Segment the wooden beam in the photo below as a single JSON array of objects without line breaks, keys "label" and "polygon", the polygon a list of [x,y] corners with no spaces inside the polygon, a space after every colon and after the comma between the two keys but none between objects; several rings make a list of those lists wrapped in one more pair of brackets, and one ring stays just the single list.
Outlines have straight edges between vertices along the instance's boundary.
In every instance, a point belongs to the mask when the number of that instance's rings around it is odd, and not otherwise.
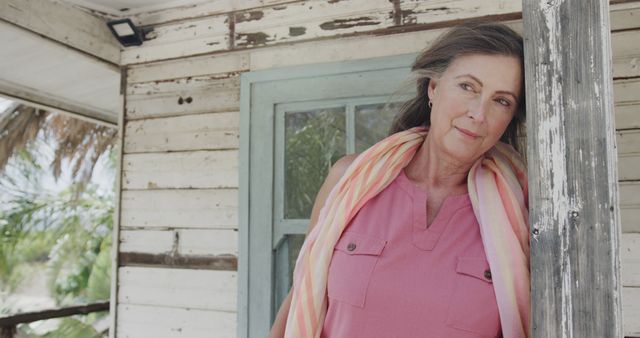
[{"label": "wooden beam", "polygon": [[131,252],[129,253],[119,252],[118,259],[120,266],[135,266],[158,267],[177,269],[193,269],[237,271],[237,257],[230,254],[226,254],[213,256],[209,255],[205,256],[201,255],[176,255],[169,253],[152,254],[146,253],[137,253]]},{"label": "wooden beam", "polygon": [[0,79],[0,95],[18,102],[36,107],[65,114],[69,116],[93,123],[113,127],[117,126],[117,118],[111,113],[107,111],[101,111],[97,108],[93,109],[81,106],[73,102],[69,102],[64,98],[56,97],[47,93],[41,92],[32,88],[27,88],[15,83],[8,82]]},{"label": "wooden beam", "polygon": [[549,1],[523,1],[523,9],[528,126],[528,153],[530,191],[532,307],[532,337],[622,337],[620,262],[618,249],[620,232],[612,84],[609,15],[608,1],[584,0]]},{"label": "wooden beam", "polygon": [[110,302],[106,301],[80,305],[31,312],[25,313],[21,313],[0,317],[0,327],[10,326],[22,323],[29,323],[42,320],[56,318],[67,317],[80,314],[87,314],[95,312],[108,311]]},{"label": "wooden beam", "polygon": [[105,21],[62,2],[46,0],[2,0],[0,4],[0,21],[8,22],[58,42],[82,52],[96,57],[105,62],[115,65],[120,65],[120,45],[110,32]]}]

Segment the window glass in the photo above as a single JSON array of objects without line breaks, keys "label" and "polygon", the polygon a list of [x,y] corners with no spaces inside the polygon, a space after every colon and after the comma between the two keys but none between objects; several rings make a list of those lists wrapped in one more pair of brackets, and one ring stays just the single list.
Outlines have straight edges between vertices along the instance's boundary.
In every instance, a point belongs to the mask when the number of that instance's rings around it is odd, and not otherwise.
[{"label": "window glass", "polygon": [[285,117],[285,149],[284,168],[285,172],[284,207],[284,219],[306,219],[310,217],[315,197],[333,163],[346,154],[346,128],[345,107],[327,108],[297,112],[286,112]]},{"label": "window glass", "polygon": [[389,130],[393,119],[402,104],[397,102],[392,102],[388,106],[383,103],[361,105],[355,106],[355,142],[356,152],[362,152],[388,135]]}]

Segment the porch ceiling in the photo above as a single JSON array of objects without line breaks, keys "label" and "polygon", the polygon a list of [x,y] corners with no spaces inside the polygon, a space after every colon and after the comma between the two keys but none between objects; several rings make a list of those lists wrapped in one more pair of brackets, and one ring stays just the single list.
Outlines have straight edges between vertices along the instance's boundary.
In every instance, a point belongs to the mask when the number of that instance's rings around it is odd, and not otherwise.
[{"label": "porch ceiling", "polygon": [[52,41],[39,35],[8,23],[0,21],[0,61],[0,93],[15,100],[43,106],[50,109],[68,112],[109,123],[117,123],[122,104],[119,93],[120,73],[118,67],[109,65],[85,54],[77,52],[63,45]]},{"label": "porch ceiling", "polygon": [[211,0],[63,0],[63,1],[74,5],[80,8],[91,11],[94,15],[98,15],[107,18],[125,17],[142,13],[150,12],[188,5],[191,5],[206,2],[211,2]]}]

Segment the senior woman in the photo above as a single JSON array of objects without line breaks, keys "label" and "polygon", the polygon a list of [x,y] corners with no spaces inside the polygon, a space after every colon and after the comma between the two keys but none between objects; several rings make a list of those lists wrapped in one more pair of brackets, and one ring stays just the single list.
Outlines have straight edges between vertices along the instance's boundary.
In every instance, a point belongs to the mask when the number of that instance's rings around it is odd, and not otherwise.
[{"label": "senior woman", "polygon": [[520,123],[524,121],[523,48],[521,36],[502,24],[476,23],[453,27],[417,57],[411,69],[417,76],[417,96],[404,104],[391,129],[391,135],[360,154],[345,156],[334,165],[319,192],[312,212],[310,231],[296,263],[293,287],[278,313],[270,337],[344,338],[493,337],[519,338],[529,336],[529,241],[526,178],[522,161],[514,148]]}]

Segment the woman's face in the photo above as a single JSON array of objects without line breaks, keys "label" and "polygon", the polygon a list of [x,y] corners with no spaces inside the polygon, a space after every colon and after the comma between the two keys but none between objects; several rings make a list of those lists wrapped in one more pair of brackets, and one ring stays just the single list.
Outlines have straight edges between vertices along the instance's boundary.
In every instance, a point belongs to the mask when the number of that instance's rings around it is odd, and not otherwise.
[{"label": "woman's face", "polygon": [[522,71],[519,59],[508,56],[473,54],[455,58],[440,78],[431,79],[428,89],[428,95],[432,102],[431,121],[429,136],[439,150],[458,162],[465,163],[472,163],[495,145],[506,129],[515,114],[518,103],[522,80]]}]

